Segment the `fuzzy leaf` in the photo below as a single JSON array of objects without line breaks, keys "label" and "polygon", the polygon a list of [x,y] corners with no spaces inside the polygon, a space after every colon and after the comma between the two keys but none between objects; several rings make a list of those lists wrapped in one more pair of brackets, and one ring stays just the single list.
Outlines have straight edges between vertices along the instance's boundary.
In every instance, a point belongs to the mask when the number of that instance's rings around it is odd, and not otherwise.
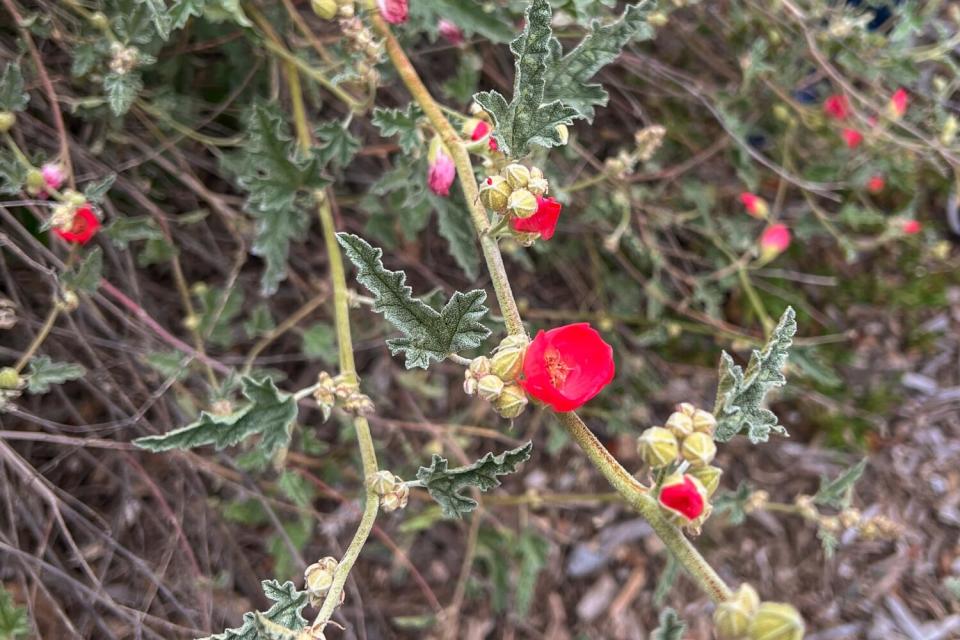
[{"label": "fuzzy leaf", "polygon": [[428,2],[411,3],[411,17],[418,16],[425,24],[434,25],[442,18],[454,22],[467,36],[478,34],[495,43],[508,42],[513,36],[509,16],[505,13],[506,8],[493,3],[479,2],[475,0],[432,0]]},{"label": "fuzzy leaf", "polygon": [[242,26],[251,26],[252,24],[243,12],[239,0],[177,0],[169,11],[172,26],[174,30],[183,28],[191,17],[204,17],[212,22],[219,22],[230,21]]},{"label": "fuzzy leaf", "polygon": [[16,640],[16,638],[29,634],[31,630],[27,610],[26,608],[17,606],[14,602],[12,596],[4,588],[0,587],[0,639],[5,640]]},{"label": "fuzzy leaf", "polygon": [[522,618],[527,616],[536,592],[536,585],[540,574],[546,565],[549,551],[549,543],[545,538],[526,532],[520,536],[519,543],[520,566],[516,581],[514,604],[514,612]]},{"label": "fuzzy leaf", "polygon": [[737,525],[743,523],[746,518],[746,505],[753,493],[753,489],[747,482],[741,482],[735,491],[725,491],[717,495],[712,502],[714,509],[714,514],[718,515],[722,513],[727,513],[730,524]]},{"label": "fuzzy leaf", "polygon": [[478,347],[491,332],[479,322],[488,311],[484,304],[486,293],[481,290],[455,293],[439,312],[423,301],[412,296],[412,289],[405,285],[406,275],[401,271],[388,271],[381,262],[382,250],[374,247],[353,234],[339,233],[338,239],[348,257],[358,269],[357,280],[374,294],[373,310],[383,316],[406,336],[386,341],[393,355],[403,351],[406,356],[405,368],[426,368],[432,360],[443,360],[449,354]]},{"label": "fuzzy leaf", "polygon": [[3,72],[0,76],[0,111],[9,111],[14,112],[24,110],[29,102],[29,96],[24,90],[24,83],[19,64],[11,63],[6,64]]},{"label": "fuzzy leaf", "polygon": [[163,0],[137,0],[138,4],[145,6],[151,18],[152,23],[161,39],[165,40],[169,38],[171,27],[171,19],[166,6]]},{"label": "fuzzy leaf", "polygon": [[133,217],[117,217],[105,228],[104,232],[118,247],[126,249],[130,242],[144,240],[162,240],[164,236],[154,220],[148,216],[137,216]]},{"label": "fuzzy leaf", "polygon": [[40,394],[47,393],[54,384],[60,385],[65,382],[82,378],[86,373],[86,369],[77,363],[53,362],[48,356],[42,355],[31,359],[25,375],[27,379],[27,392],[31,394]]},{"label": "fuzzy leaf", "polygon": [[682,640],[686,626],[673,609],[668,608],[661,611],[659,618],[659,626],[651,633],[650,640]]},{"label": "fuzzy leaf", "polygon": [[322,124],[315,129],[315,135],[323,142],[316,154],[322,166],[328,164],[340,168],[346,167],[361,147],[360,141],[351,134],[346,124],[334,121]]},{"label": "fuzzy leaf", "polygon": [[820,488],[813,498],[814,503],[839,509],[844,509],[850,506],[854,485],[862,475],[866,467],[867,459],[865,458],[858,463],[848,469],[835,479],[831,480],[825,476],[821,478],[821,484]]},{"label": "fuzzy leaf", "polygon": [[560,124],[571,124],[577,114],[576,110],[557,101],[545,101],[544,93],[553,40],[551,25],[552,11],[548,0],[534,0],[527,10],[525,16],[525,25],[523,33],[511,43],[510,47],[516,58],[513,95],[510,104],[496,91],[481,92],[475,95],[475,100],[493,117],[495,124],[494,135],[502,151],[510,156],[522,156],[527,154],[531,143],[546,147],[558,146],[562,142],[556,127]]},{"label": "fuzzy leaf", "polygon": [[27,170],[22,163],[17,160],[13,153],[4,148],[0,150],[0,194],[7,194],[14,195],[20,192],[26,180]]},{"label": "fuzzy leaf", "polygon": [[127,113],[143,87],[143,83],[139,73],[133,72],[121,74],[110,72],[103,79],[103,84],[111,110],[117,117]]},{"label": "fuzzy leaf", "polygon": [[244,614],[242,627],[228,629],[221,633],[210,636],[201,640],[263,640],[271,637],[262,633],[263,629],[268,626],[257,620],[269,622],[269,628],[274,631],[277,627],[295,632],[303,630],[309,622],[300,614],[310,601],[307,592],[297,590],[292,582],[280,583],[274,580],[266,580],[261,583],[265,595],[275,603],[268,611],[261,613],[248,612]]},{"label": "fuzzy leaf", "polygon": [[291,428],[298,414],[296,401],[291,395],[278,391],[272,379],[268,378],[258,381],[245,375],[242,379],[242,393],[251,402],[242,408],[228,415],[223,416],[202,412],[198,420],[188,425],[160,435],[142,437],[133,441],[135,445],[153,452],[159,452],[174,449],[185,449],[212,444],[219,450],[236,444],[253,434],[262,434],[260,447],[267,456],[271,455],[289,442]]},{"label": "fuzzy leaf", "polygon": [[84,195],[88,202],[98,203],[101,202],[115,182],[117,177],[117,173],[110,173],[102,179],[94,182],[88,183],[84,189]]},{"label": "fuzzy leaf", "polygon": [[788,307],[762,351],[754,350],[745,372],[725,351],[721,356],[718,387],[714,413],[718,423],[715,435],[716,440],[726,442],[744,430],[753,444],[767,441],[771,430],[787,436],[786,429],[779,424],[775,414],[762,406],[765,396],[770,389],[783,386],[786,380],[781,371],[786,361],[797,328],[794,309]]},{"label": "fuzzy leaf", "polygon": [[424,115],[416,103],[410,102],[405,109],[381,108],[375,108],[372,117],[372,123],[379,128],[381,136],[386,137],[397,136],[399,145],[404,152],[410,154],[424,142],[417,126],[418,121]]},{"label": "fuzzy leaf", "polygon": [[451,518],[460,518],[463,514],[473,511],[477,505],[476,501],[461,494],[463,490],[471,486],[486,491],[500,485],[497,476],[515,472],[518,465],[529,459],[532,451],[532,441],[520,447],[505,452],[496,457],[491,451],[469,466],[448,469],[448,461],[437,454],[433,455],[430,467],[420,467],[416,476],[418,481],[441,507],[444,517]]},{"label": "fuzzy leaf", "polygon": [[648,15],[655,5],[648,0],[644,0],[635,5],[628,5],[620,19],[608,25],[601,26],[597,20],[592,23],[589,32],[573,50],[560,57],[560,43],[555,39],[551,42],[555,55],[547,75],[543,100],[547,102],[558,100],[577,111],[578,117],[593,121],[594,107],[607,105],[608,94],[600,84],[593,84],[589,82],[602,68],[616,59],[625,45],[634,40],[646,40],[652,38],[654,31],[647,22]]},{"label": "fuzzy leaf", "polygon": [[247,191],[246,211],[257,221],[252,253],[264,259],[266,268],[261,280],[261,290],[264,295],[272,295],[286,276],[287,260],[291,241],[304,235],[309,224],[303,191],[322,188],[329,182],[320,176],[320,164],[316,156],[305,157],[298,149],[286,124],[275,106],[258,101],[251,109],[247,121],[247,141],[242,151],[224,160],[225,166],[236,175],[240,187]]},{"label": "fuzzy leaf", "polygon": [[474,281],[478,277],[481,260],[475,232],[469,213],[462,196],[458,188],[455,196],[446,198],[432,194],[427,195],[437,212],[438,227],[440,234],[448,243],[448,251],[463,271],[468,280]]},{"label": "fuzzy leaf", "polygon": [[98,288],[102,278],[103,261],[101,247],[93,247],[86,255],[80,263],[62,275],[62,281],[67,289],[88,293],[94,293]]}]

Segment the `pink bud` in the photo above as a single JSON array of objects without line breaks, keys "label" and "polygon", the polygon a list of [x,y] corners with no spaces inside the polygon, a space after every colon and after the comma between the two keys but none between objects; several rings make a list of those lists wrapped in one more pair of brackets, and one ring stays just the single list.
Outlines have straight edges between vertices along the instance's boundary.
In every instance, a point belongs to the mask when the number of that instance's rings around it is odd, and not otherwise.
[{"label": "pink bud", "polygon": [[922,229],[922,224],[918,221],[914,219],[910,219],[903,222],[902,227],[902,232],[908,235],[913,235],[919,233]]},{"label": "pink bud", "polygon": [[905,89],[900,88],[890,97],[889,107],[891,114],[894,118],[900,118],[906,113],[908,105],[909,97]]},{"label": "pink bud", "polygon": [[436,194],[445,197],[449,195],[449,190],[456,176],[456,168],[452,158],[438,137],[435,137],[430,146],[430,150],[428,154],[428,187]]},{"label": "pink bud", "polygon": [[882,192],[885,187],[885,181],[883,175],[874,175],[868,180],[867,185],[867,189],[869,193],[876,194]]},{"label": "pink bud", "polygon": [[841,94],[835,94],[826,98],[823,104],[823,109],[828,116],[837,120],[843,120],[850,116],[850,109],[849,102],[845,95]]},{"label": "pink bud", "polygon": [[41,172],[44,182],[49,190],[55,191],[60,189],[66,178],[63,168],[58,163],[46,163],[41,168]]},{"label": "pink bud", "polygon": [[858,130],[847,128],[842,131],[842,136],[847,147],[851,149],[855,149],[863,142],[863,136]]},{"label": "pink bud", "polygon": [[764,258],[771,259],[786,250],[789,246],[791,242],[791,233],[787,226],[783,224],[777,223],[767,227],[762,234],[760,240],[761,253]]},{"label": "pink bud", "polygon": [[739,195],[740,200],[747,212],[752,216],[758,218],[766,218],[769,212],[768,205],[764,199],[750,192],[744,192]]},{"label": "pink bud", "polygon": [[408,0],[377,0],[378,9],[382,17],[390,24],[401,24],[407,21],[408,17]]},{"label": "pink bud", "polygon": [[446,19],[440,19],[438,23],[438,30],[441,36],[453,45],[461,45],[464,41],[464,35],[461,29],[454,23]]}]

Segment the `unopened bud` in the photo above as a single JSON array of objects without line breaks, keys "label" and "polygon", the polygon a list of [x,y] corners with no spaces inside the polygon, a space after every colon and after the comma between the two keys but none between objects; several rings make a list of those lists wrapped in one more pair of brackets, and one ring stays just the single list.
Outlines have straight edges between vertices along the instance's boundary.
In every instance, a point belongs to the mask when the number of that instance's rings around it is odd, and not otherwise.
[{"label": "unopened bud", "polygon": [[386,512],[392,512],[406,507],[408,502],[410,490],[407,485],[401,483],[396,489],[382,496],[380,502],[381,508]]},{"label": "unopened bud", "polygon": [[521,372],[528,342],[525,336],[517,335],[511,335],[504,339],[497,348],[492,358],[490,369],[492,374],[505,381],[513,381]]},{"label": "unopened bud", "polygon": [[501,174],[513,190],[521,189],[527,187],[531,174],[530,170],[524,165],[516,163],[512,163],[504,168]]},{"label": "unopened bud", "polygon": [[805,628],[804,622],[798,611],[792,605],[784,603],[764,602],[759,607],[750,624],[748,635],[749,640],[802,640]]},{"label": "unopened bud", "polygon": [[718,640],[743,640],[746,636],[752,619],[759,605],[759,599],[754,589],[749,584],[743,584],[731,598],[718,606],[714,614],[714,626]]},{"label": "unopened bud", "polygon": [[504,387],[504,381],[496,375],[489,374],[479,378],[477,386],[477,392],[478,396],[491,403],[499,397]]},{"label": "unopened bud", "polygon": [[0,389],[7,390],[16,390],[21,388],[23,384],[23,380],[18,371],[11,367],[7,367],[0,369]]},{"label": "unopened bud", "polygon": [[713,496],[719,486],[720,480],[723,472],[720,468],[710,465],[690,469],[688,473],[700,481],[706,490],[708,498]]},{"label": "unopened bud", "polygon": [[688,474],[675,474],[662,482],[658,496],[658,503],[662,511],[674,521],[684,525],[688,525],[701,522],[701,516],[709,515],[709,506],[705,489],[699,480]]},{"label": "unopened bud", "polygon": [[385,470],[380,470],[368,477],[367,482],[368,488],[377,495],[382,497],[388,493],[393,491],[402,483],[396,476],[389,471]]},{"label": "unopened bud", "polygon": [[518,417],[525,409],[528,403],[528,399],[523,389],[517,383],[511,383],[504,386],[499,396],[494,403],[495,410],[504,418],[511,419]]},{"label": "unopened bud", "polygon": [[101,31],[107,31],[110,27],[110,19],[103,13],[98,11],[90,15],[89,22],[95,28]]},{"label": "unopened bud", "polygon": [[39,194],[43,191],[46,184],[42,173],[39,169],[31,168],[27,173],[25,181],[27,192],[34,195]]},{"label": "unopened bud", "polygon": [[62,292],[61,298],[59,302],[61,310],[68,313],[76,310],[79,306],[79,296],[72,290],[67,289]]},{"label": "unopened bud", "polygon": [[331,20],[338,15],[338,7],[335,0],[311,0],[311,7],[314,13],[323,20]]},{"label": "unopened bud", "polygon": [[678,411],[671,414],[666,422],[664,426],[672,432],[678,439],[682,439],[689,435],[693,432],[693,423],[692,418],[684,413]]},{"label": "unopened bud", "polygon": [[334,558],[329,556],[323,558],[307,567],[304,574],[305,582],[305,588],[314,606],[319,606],[332,585],[338,564],[338,561]]},{"label": "unopened bud", "polygon": [[654,426],[643,431],[637,440],[637,451],[645,463],[654,469],[664,467],[675,461],[678,455],[678,441],[672,432],[665,428]]},{"label": "unopened bud", "polygon": [[653,12],[648,15],[647,19],[647,23],[655,27],[660,27],[666,25],[668,21],[668,15],[662,12]]},{"label": "unopened bud", "polygon": [[536,197],[527,189],[516,189],[510,194],[507,205],[507,209],[509,214],[517,218],[527,218],[535,214],[538,208],[538,203]]},{"label": "unopened bud", "polygon": [[691,418],[695,415],[696,409],[695,405],[688,402],[683,402],[676,404],[673,411],[681,413]]},{"label": "unopened bud", "polygon": [[490,373],[491,371],[491,364],[490,359],[485,356],[479,356],[470,361],[468,369],[471,374],[478,379]]},{"label": "unopened bud", "polygon": [[564,124],[556,125],[556,131],[559,137],[561,146],[566,145],[569,140],[569,131],[568,127]]},{"label": "unopened bud", "polygon": [[530,178],[527,185],[527,189],[536,196],[544,196],[549,190],[549,184],[540,169],[534,167],[530,169]]},{"label": "unopened bud", "polygon": [[716,454],[716,446],[711,436],[705,433],[699,432],[694,432],[684,438],[681,447],[681,455],[694,468],[707,466],[712,462]]},{"label": "unopened bud", "polygon": [[712,436],[717,426],[717,421],[713,414],[701,409],[696,409],[692,417],[694,431],[707,434]]},{"label": "unopened bud", "polygon": [[0,111],[0,133],[5,133],[11,130],[16,123],[16,116],[13,112],[7,111]]},{"label": "unopened bud", "polygon": [[512,190],[506,180],[500,176],[489,176],[481,183],[479,196],[482,204],[488,208],[498,213],[502,213],[507,209]]}]

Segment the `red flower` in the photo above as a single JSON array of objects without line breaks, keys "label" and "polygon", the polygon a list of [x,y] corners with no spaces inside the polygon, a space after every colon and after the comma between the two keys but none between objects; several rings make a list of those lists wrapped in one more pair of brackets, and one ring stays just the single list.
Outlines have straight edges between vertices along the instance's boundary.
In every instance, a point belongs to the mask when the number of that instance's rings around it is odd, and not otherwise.
[{"label": "red flower", "polygon": [[889,103],[889,109],[891,114],[894,119],[899,119],[906,113],[909,101],[909,97],[905,89],[899,88],[891,97]]},{"label": "red flower", "polygon": [[867,185],[867,189],[869,193],[876,194],[882,192],[885,187],[885,178],[881,175],[874,175],[868,180]]},{"label": "red flower", "polygon": [[54,232],[66,242],[71,243],[84,245],[95,235],[101,224],[99,219],[90,206],[86,204],[77,209],[71,222],[69,228],[54,228]]},{"label": "red flower", "polygon": [[758,218],[766,218],[769,213],[769,209],[765,200],[755,194],[748,192],[744,192],[739,195],[740,200],[747,212],[752,216]]},{"label": "red flower", "polygon": [[787,249],[791,242],[791,233],[789,229],[786,225],[778,223],[768,226],[762,234],[760,239],[761,255],[768,260],[778,255]]},{"label": "red flower", "polygon": [[841,94],[835,94],[826,98],[823,104],[823,109],[828,116],[837,120],[845,120],[851,113],[849,102],[845,95]]},{"label": "red flower", "polygon": [[855,149],[863,142],[863,136],[859,131],[849,128],[845,128],[842,133],[843,138],[848,148]]},{"label": "red flower", "polygon": [[672,480],[667,480],[661,488],[658,498],[659,505],[673,514],[681,516],[686,520],[695,520],[703,513],[706,502],[704,497],[705,491],[702,485],[693,477],[685,474],[680,478],[676,478]]},{"label": "red flower", "polygon": [[902,226],[902,230],[904,234],[913,235],[919,233],[922,229],[922,224],[918,221],[914,219],[910,219],[903,222]]},{"label": "red flower", "polygon": [[588,323],[577,323],[539,332],[529,346],[524,357],[522,374],[518,381],[526,392],[536,399],[548,404],[556,411],[563,412],[575,410],[597,395],[613,378],[615,371],[612,349]]},{"label": "red flower", "polygon": [[377,0],[377,5],[382,17],[389,23],[394,24],[400,24],[406,22],[408,15],[408,0]]},{"label": "red flower", "polygon": [[527,218],[520,218],[514,217],[510,219],[510,226],[515,232],[538,233],[545,241],[553,237],[561,210],[562,205],[552,198],[545,198],[537,195],[538,210],[531,216]]},{"label": "red flower", "polygon": [[[470,135],[472,141],[476,141],[482,139],[490,133],[491,129],[490,125],[485,121],[481,120],[477,120]],[[488,141],[488,145],[491,150],[496,151],[498,147],[496,140],[491,136]]]}]

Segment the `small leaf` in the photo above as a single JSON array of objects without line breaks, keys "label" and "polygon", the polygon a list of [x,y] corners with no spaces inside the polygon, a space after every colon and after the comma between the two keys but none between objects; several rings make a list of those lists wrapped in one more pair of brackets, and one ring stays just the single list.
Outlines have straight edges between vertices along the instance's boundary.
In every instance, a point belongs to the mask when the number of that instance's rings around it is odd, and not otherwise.
[{"label": "small leaf", "polygon": [[19,63],[18,65],[12,62],[6,65],[3,72],[0,76],[0,111],[9,111],[14,112],[24,110],[29,102],[29,96],[24,90],[24,83]]},{"label": "small leaf", "polygon": [[448,241],[448,250],[469,280],[474,281],[478,277],[481,259],[473,224],[459,188],[455,197],[444,198],[429,193],[429,199],[437,212],[439,233]]},{"label": "small leaf", "polygon": [[104,76],[103,82],[110,108],[114,115],[119,116],[127,113],[143,87],[143,83],[139,73],[131,72],[121,74],[111,72]]},{"label": "small leaf", "polygon": [[171,19],[167,11],[167,8],[163,0],[137,0],[138,4],[142,5],[146,8],[157,33],[163,41],[169,38],[171,27]]},{"label": "small leaf", "polygon": [[148,216],[137,216],[135,217],[116,217],[104,230],[104,234],[112,240],[118,247],[126,249],[130,242],[144,240],[161,240],[165,237],[152,218]]},{"label": "small leaf", "polygon": [[766,395],[770,389],[783,386],[786,381],[782,373],[797,326],[793,309],[788,307],[762,350],[754,350],[745,372],[725,351],[721,356],[718,387],[714,413],[718,423],[714,439],[724,443],[746,429],[748,437],[753,444],[767,441],[771,430],[787,436],[786,429],[779,424],[775,414],[762,406]]},{"label": "small leaf", "polygon": [[42,355],[31,359],[26,373],[27,383],[27,392],[31,394],[40,394],[47,393],[54,384],[58,385],[68,381],[80,379],[86,374],[86,369],[77,363],[53,362],[48,356]]},{"label": "small leaf", "polygon": [[328,324],[320,323],[316,323],[307,329],[302,335],[303,345],[303,353],[309,358],[317,358],[328,364],[332,364],[336,363],[338,355],[335,330]]},{"label": "small leaf", "polygon": [[686,625],[678,616],[672,608],[668,608],[661,611],[659,618],[659,626],[651,633],[650,640],[682,640]]},{"label": "small leaf", "polygon": [[405,285],[406,275],[400,271],[388,271],[381,262],[382,250],[374,247],[353,234],[339,233],[337,237],[347,256],[358,269],[357,280],[374,294],[373,311],[381,314],[406,336],[386,341],[393,355],[403,351],[406,356],[405,366],[409,369],[414,367],[427,368],[432,360],[441,361],[450,354],[478,347],[491,332],[479,322],[488,311],[483,304],[487,294],[481,290],[474,290],[464,293],[456,292],[439,312],[421,300],[413,297],[411,288]]},{"label": "small leaf", "polygon": [[102,279],[103,262],[102,251],[101,247],[94,247],[89,250],[80,263],[62,275],[61,279],[65,287],[70,290],[92,294],[97,290]]},{"label": "small leaf", "polygon": [[820,541],[825,556],[829,559],[833,557],[839,544],[839,540],[834,533],[824,527],[819,527],[817,533],[818,538]]},{"label": "small leaf", "polygon": [[21,162],[10,152],[3,147],[0,151],[0,194],[7,194],[14,195],[20,193],[26,180],[27,174],[27,170]]},{"label": "small leaf", "polygon": [[831,480],[825,476],[821,478],[821,484],[820,488],[813,498],[814,503],[839,509],[849,508],[852,498],[853,487],[862,475],[866,467],[867,459],[865,458],[845,471],[835,479]]},{"label": "small leaf", "polygon": [[385,137],[398,136],[398,144],[405,153],[410,154],[418,147],[424,143],[417,124],[423,114],[419,106],[415,102],[410,102],[405,109],[383,108],[375,108],[372,117],[372,123],[379,128],[381,136]]},{"label": "small leaf", "polygon": [[242,393],[250,402],[246,406],[226,416],[202,412],[198,420],[188,425],[160,435],[142,437],[132,441],[135,445],[153,452],[159,452],[174,449],[188,449],[212,443],[219,450],[236,444],[253,434],[261,434],[260,448],[269,456],[290,442],[290,430],[298,414],[296,401],[291,395],[279,392],[271,378],[264,378],[261,382],[245,375],[242,379]]},{"label": "small leaf", "polygon": [[515,472],[518,465],[529,459],[532,451],[532,441],[520,447],[505,452],[496,457],[491,451],[469,466],[448,469],[448,460],[434,453],[430,467],[420,467],[417,473],[417,480],[429,493],[434,500],[440,504],[444,517],[451,518],[460,518],[463,514],[473,511],[477,505],[476,501],[461,494],[463,490],[471,486],[486,491],[501,485],[498,476]]},{"label": "small leaf", "polygon": [[309,602],[309,597],[306,591],[298,591],[292,582],[286,582],[282,584],[274,580],[266,580],[261,583],[265,595],[275,603],[268,611],[261,613],[248,612],[243,615],[243,623],[241,627],[226,630],[222,633],[203,638],[202,640],[264,640],[257,622],[258,617],[282,628],[294,631],[300,631],[306,628],[308,623],[301,613]]},{"label": "small leaf", "polygon": [[0,586],[0,639],[5,640],[15,640],[20,636],[25,636],[30,633],[31,629],[27,609],[16,605],[11,594]]},{"label": "small leaf", "polygon": [[549,544],[547,540],[539,536],[526,532],[519,538],[520,569],[516,579],[514,612],[522,618],[528,615],[536,590],[536,586],[539,576],[546,565],[549,549]]},{"label": "small leaf", "polygon": [[87,184],[84,190],[84,195],[89,202],[97,203],[101,202],[116,180],[117,173],[111,173],[99,181],[92,182]]},{"label": "small leaf", "polygon": [[747,482],[741,482],[735,491],[724,491],[713,498],[712,502],[714,509],[714,514],[718,515],[723,513],[727,513],[730,524],[734,525],[738,525],[744,522],[747,514],[746,510],[746,506],[753,493],[753,489]]},{"label": "small leaf", "polygon": [[334,121],[322,124],[315,129],[315,134],[322,144],[316,154],[321,165],[331,165],[338,168],[342,168],[347,166],[361,147],[360,141],[350,133],[347,124]]}]

